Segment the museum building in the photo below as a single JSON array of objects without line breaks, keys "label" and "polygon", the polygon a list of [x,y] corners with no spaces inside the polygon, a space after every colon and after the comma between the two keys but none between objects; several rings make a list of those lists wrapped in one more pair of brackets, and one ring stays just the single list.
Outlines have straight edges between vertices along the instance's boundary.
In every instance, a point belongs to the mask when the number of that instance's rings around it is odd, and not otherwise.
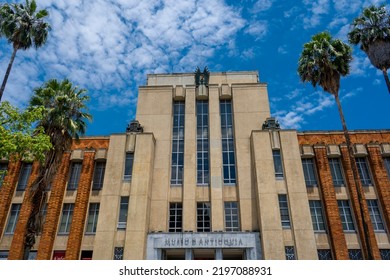
[{"label": "museum building", "polygon": [[[267,260],[390,259],[390,130],[363,130],[350,132],[359,180],[355,185],[343,131],[318,131],[302,132],[280,128],[276,120],[271,117],[266,83],[260,82],[257,71],[209,73],[206,68],[192,73],[168,74],[149,74],[146,85],[139,87],[136,121],[132,121],[124,132],[107,136],[88,136],[74,142],[71,150],[64,153],[61,165],[47,193],[48,199],[42,211],[43,226],[29,259],[157,260],[190,259]],[[8,172],[0,177],[0,259],[22,259],[27,222],[31,209],[28,193],[38,170],[38,162],[15,162],[1,159],[0,169]]]}]

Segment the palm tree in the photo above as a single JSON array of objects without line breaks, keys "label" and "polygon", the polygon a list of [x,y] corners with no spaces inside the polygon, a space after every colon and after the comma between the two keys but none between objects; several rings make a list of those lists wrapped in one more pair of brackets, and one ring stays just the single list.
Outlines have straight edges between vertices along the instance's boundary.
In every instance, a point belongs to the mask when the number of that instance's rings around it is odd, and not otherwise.
[{"label": "palm tree", "polygon": [[51,183],[58,169],[62,159],[63,152],[70,149],[73,138],[78,139],[80,134],[84,134],[87,126],[86,120],[91,120],[91,115],[86,112],[87,109],[86,104],[89,98],[85,93],[85,90],[74,87],[70,81],[66,79],[60,82],[54,79],[45,83],[42,87],[36,88],[30,102],[30,108],[42,106],[45,108],[44,117],[38,122],[37,126],[43,128],[45,132],[50,138],[53,148],[46,153],[44,162],[40,165],[37,178],[33,183],[29,195],[32,208],[27,224],[27,229],[24,244],[24,259],[27,259],[31,248],[35,243],[35,237],[41,231],[42,209],[46,199],[46,191]]},{"label": "palm tree", "polygon": [[353,29],[348,33],[349,43],[356,45],[360,45],[360,49],[366,53],[372,65],[374,65],[377,69],[381,70],[384,76],[389,93],[390,95],[390,81],[386,70],[390,68],[390,15],[387,11],[385,6],[376,7],[372,5],[364,9],[362,13],[359,17],[355,18],[351,25]]},{"label": "palm tree", "polygon": [[0,8],[0,34],[6,37],[9,42],[13,44],[13,52],[4,77],[0,90],[0,102],[2,97],[17,51],[21,49],[24,50],[28,49],[33,45],[37,48],[41,47],[46,42],[50,26],[47,22],[44,22],[44,18],[48,16],[47,10],[41,10],[37,11],[37,6],[35,0],[30,1],[26,0],[26,4],[2,4]]},{"label": "palm tree", "polygon": [[301,81],[306,82],[310,82],[314,87],[319,85],[327,92],[333,95],[336,101],[339,113],[348,150],[349,159],[351,163],[356,191],[358,196],[358,200],[360,204],[360,212],[364,231],[362,232],[366,247],[363,246],[365,254],[368,259],[373,259],[372,255],[370,243],[367,232],[367,225],[362,206],[363,201],[362,194],[362,190],[359,184],[359,179],[351,142],[341,105],[339,95],[340,81],[340,77],[348,75],[350,70],[350,63],[352,59],[352,50],[350,46],[338,39],[333,39],[328,32],[322,32],[313,36],[311,41],[305,44],[298,63],[298,71]]}]

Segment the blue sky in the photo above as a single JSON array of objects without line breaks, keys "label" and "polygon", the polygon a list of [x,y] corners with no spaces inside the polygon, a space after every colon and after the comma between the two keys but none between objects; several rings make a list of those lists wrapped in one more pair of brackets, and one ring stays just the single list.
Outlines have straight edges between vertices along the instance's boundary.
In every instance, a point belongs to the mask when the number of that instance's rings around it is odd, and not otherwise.
[{"label": "blue sky", "polygon": [[[309,41],[312,35],[327,29],[333,36],[346,41],[352,19],[358,16],[365,6],[386,2],[377,0],[279,0],[116,0],[37,0],[38,8],[46,8],[50,14],[49,21],[52,28],[46,45],[38,50],[18,51],[3,98],[20,107],[25,106],[34,88],[51,78],[69,78],[74,84],[87,89],[91,99],[89,107],[94,119],[89,125],[86,135],[106,135],[125,131],[127,123],[135,117],[137,98],[137,87],[146,83],[146,73],[193,72],[198,65],[201,69],[207,65],[210,71],[259,71],[260,82],[267,82],[272,116],[276,116],[283,128],[290,128],[300,130],[340,130],[341,126],[336,105],[332,96],[308,84],[301,83],[296,72],[297,64],[304,43]],[[364,53],[354,46],[350,76],[342,78],[340,94],[348,129],[390,129],[389,109],[390,95],[387,91],[382,73],[373,67]],[[12,50],[5,38],[0,38],[0,76],[2,80]]]}]

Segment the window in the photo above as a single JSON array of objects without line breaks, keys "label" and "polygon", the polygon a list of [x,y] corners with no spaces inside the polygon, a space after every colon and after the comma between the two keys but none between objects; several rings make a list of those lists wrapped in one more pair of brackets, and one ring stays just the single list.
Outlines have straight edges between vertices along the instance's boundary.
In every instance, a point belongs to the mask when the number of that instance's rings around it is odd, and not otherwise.
[{"label": "window", "polygon": [[184,156],[184,139],[185,103],[182,101],[173,101],[173,122],[172,145],[172,151],[171,174],[171,185],[182,185],[183,183]]},{"label": "window", "polygon": [[57,250],[53,251],[53,258],[51,259],[56,260],[65,260],[66,251],[62,250]]},{"label": "window", "polygon": [[2,185],[6,174],[7,173],[8,163],[0,163],[0,189]]},{"label": "window", "polygon": [[31,173],[32,165],[31,163],[23,163],[21,167],[21,169],[20,173],[17,187],[17,191],[24,191],[26,188],[28,183],[28,179],[29,179]]},{"label": "window", "polygon": [[5,234],[13,234],[15,230],[19,215],[21,207],[21,204],[12,204],[10,214],[8,220],[7,226],[5,232]]},{"label": "window", "polygon": [[69,234],[72,221],[74,206],[74,204],[70,203],[65,203],[63,206],[62,214],[59,231],[58,233],[61,234]]},{"label": "window", "polygon": [[330,260],[334,259],[332,257],[331,250],[329,249],[318,249],[317,251],[318,255],[318,259],[321,260]]},{"label": "window", "polygon": [[120,204],[120,208],[118,224],[117,228],[120,229],[126,229],[127,219],[128,210],[129,198],[128,196],[124,197],[121,197]]},{"label": "window", "polygon": [[283,194],[279,194],[278,196],[279,200],[279,204],[281,219],[281,223],[283,228],[290,228],[291,226],[289,214],[288,204],[287,199],[287,195]]},{"label": "window", "polygon": [[81,255],[80,259],[83,260],[92,260],[93,251],[88,250],[84,251],[84,249],[81,253]]},{"label": "window", "polygon": [[315,169],[314,162],[313,158],[304,158],[302,159],[302,163],[304,174],[305,182],[307,187],[317,186],[317,182]]},{"label": "window", "polygon": [[239,231],[240,229],[239,221],[238,204],[237,202],[226,202],[224,203],[225,209],[225,230],[228,231]]},{"label": "window", "polygon": [[333,182],[333,185],[337,187],[339,186],[343,186],[344,184],[344,180],[343,176],[341,163],[339,158],[329,158],[329,162],[331,173],[332,178]]},{"label": "window", "polygon": [[235,162],[234,139],[233,127],[232,108],[232,104],[230,100],[221,100],[220,103],[221,128],[222,146],[223,168],[223,180],[224,184],[236,184],[236,167]]},{"label": "window", "polygon": [[28,260],[36,260],[37,255],[37,251],[30,251],[28,255]]},{"label": "window", "polygon": [[131,180],[132,176],[133,164],[134,158],[134,154],[132,153],[126,153],[125,162],[124,179],[125,180]]},{"label": "window", "polygon": [[86,232],[88,234],[92,234],[96,233],[97,221],[98,223],[99,210],[100,204],[98,203],[90,203],[88,217]]},{"label": "window", "polygon": [[286,260],[296,260],[295,251],[294,246],[285,246],[285,252]]},{"label": "window", "polygon": [[197,123],[197,185],[209,185],[209,148],[208,115],[208,101],[202,100],[196,101]]},{"label": "window", "polygon": [[99,161],[95,163],[94,173],[93,180],[93,184],[92,189],[95,190],[101,190],[103,186],[104,176],[105,172],[106,162],[104,161]]},{"label": "window", "polygon": [[369,169],[366,158],[358,157],[359,158],[355,158],[359,175],[361,182],[363,186],[367,186],[372,185],[372,181]]},{"label": "window", "polygon": [[115,247],[114,250],[114,256],[113,260],[123,260],[124,247]]},{"label": "window", "polygon": [[309,200],[309,203],[312,221],[314,231],[325,231],[325,226],[322,209],[321,202],[320,200]]},{"label": "window", "polygon": [[283,170],[281,157],[280,150],[274,150],[272,151],[273,155],[273,160],[274,164],[275,176],[277,178],[283,178]]},{"label": "window", "polygon": [[359,249],[349,249],[348,251],[350,260],[363,260],[363,258],[362,251]]},{"label": "window", "polygon": [[38,235],[40,235],[42,233],[44,224],[45,224],[47,212],[48,203],[45,203],[42,208],[40,214],[40,219],[41,223],[40,232],[39,230]]},{"label": "window", "polygon": [[381,214],[379,209],[378,202],[376,199],[368,199],[367,202],[369,212],[372,224],[375,231],[383,231],[385,230]]},{"label": "window", "polygon": [[0,251],[0,260],[7,260],[8,258],[9,252],[7,251]]},{"label": "window", "polygon": [[380,252],[382,261],[383,260],[390,260],[390,249],[381,249],[379,250]]},{"label": "window", "polygon": [[182,230],[182,203],[170,203],[169,216],[169,232],[181,232]]},{"label": "window", "polygon": [[70,190],[77,190],[80,178],[82,163],[80,162],[72,162],[71,164],[70,171],[70,175],[68,184],[67,189]]},{"label": "window", "polygon": [[341,219],[344,231],[355,231],[355,229],[351,211],[350,209],[349,202],[348,200],[337,200],[338,204],[339,212]]},{"label": "window", "polygon": [[211,214],[210,203],[204,202],[200,202],[202,203],[197,203],[197,231],[200,232],[210,232],[211,230]]},{"label": "window", "polygon": [[390,179],[390,157],[386,157],[384,158],[385,168],[386,168],[389,179]]}]

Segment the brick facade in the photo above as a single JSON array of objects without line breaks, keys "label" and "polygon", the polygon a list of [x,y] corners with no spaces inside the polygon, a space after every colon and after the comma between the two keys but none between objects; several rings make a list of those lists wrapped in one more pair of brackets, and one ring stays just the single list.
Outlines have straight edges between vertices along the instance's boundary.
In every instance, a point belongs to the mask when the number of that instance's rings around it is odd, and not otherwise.
[{"label": "brick facade", "polygon": [[7,215],[9,211],[16,186],[18,179],[21,165],[20,161],[16,162],[10,161],[8,165],[7,175],[5,177],[2,185],[0,189],[0,238],[3,233],[6,225],[5,224],[7,219]]},{"label": "brick facade", "polygon": [[85,151],[82,165],[82,169],[75,203],[74,212],[67,245],[66,254],[66,260],[75,260],[79,259],[80,250],[84,232],[84,227],[86,219],[89,201],[89,197],[90,193],[93,174],[94,165],[94,161],[95,151]]},{"label": "brick facade", "polygon": [[[345,144],[344,136],[342,132],[308,132],[306,133],[298,133],[299,145],[310,145],[314,146],[316,162],[320,184],[321,197],[325,209],[330,243],[332,250],[335,259],[348,259],[348,247],[338,211],[337,200],[329,167],[328,158],[326,149],[327,145],[337,145],[340,149],[341,153],[340,157],[344,172],[351,208],[354,218],[360,246],[364,257],[367,258],[366,253],[366,239],[364,233],[368,236],[372,255],[374,259],[381,259],[377,238],[369,214],[366,195],[368,188],[362,186],[359,179],[356,187],[347,148]],[[380,148],[380,143],[390,143],[390,131],[361,131],[359,132],[351,132],[350,135],[352,144],[363,144],[368,153],[367,157],[373,178],[374,184],[374,193],[369,193],[370,197],[377,196],[383,215],[384,223],[390,226],[390,181],[384,165],[383,159]],[[366,228],[363,227],[361,212],[361,207],[366,223]],[[359,201],[357,190],[360,189],[362,201]]]}]

